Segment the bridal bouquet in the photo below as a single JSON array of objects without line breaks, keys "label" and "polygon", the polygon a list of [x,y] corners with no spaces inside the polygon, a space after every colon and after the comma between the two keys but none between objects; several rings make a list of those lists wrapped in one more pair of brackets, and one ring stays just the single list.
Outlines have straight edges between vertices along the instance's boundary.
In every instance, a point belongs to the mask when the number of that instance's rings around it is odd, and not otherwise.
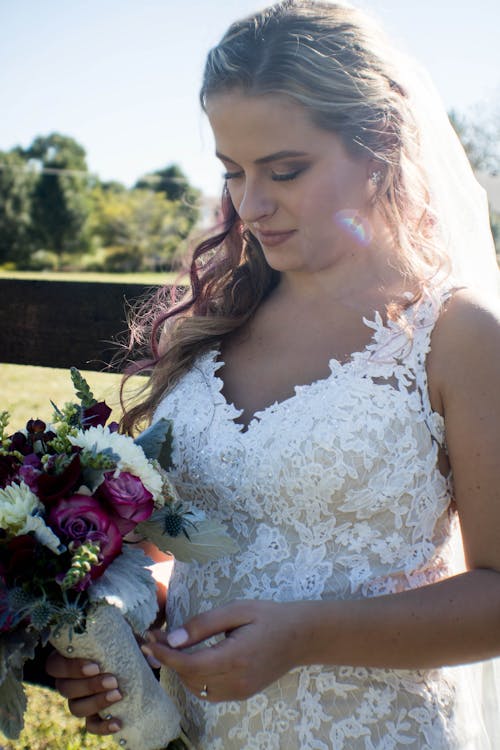
[{"label": "bridal bouquet", "polygon": [[182,560],[206,560],[235,550],[233,543],[218,524],[185,509],[168,477],[171,447],[171,422],[161,419],[134,440],[118,432],[117,423],[106,424],[112,410],[103,402],[97,402],[80,373],[73,367],[71,373],[78,401],[55,409],[53,425],[38,419],[29,421],[24,429],[7,436],[8,413],[0,413],[0,728],[7,737],[17,739],[22,728],[26,701],[22,684],[24,662],[33,657],[36,645],[51,642],[61,653],[97,660],[103,670],[115,673],[124,699],[113,708],[113,715],[122,719],[122,730],[114,736],[120,745],[137,750],[155,750],[182,736],[179,713],[158,683],[137,644],[134,634],[142,635],[157,615],[156,587],[150,568],[152,561],[128,538],[132,531]]}]

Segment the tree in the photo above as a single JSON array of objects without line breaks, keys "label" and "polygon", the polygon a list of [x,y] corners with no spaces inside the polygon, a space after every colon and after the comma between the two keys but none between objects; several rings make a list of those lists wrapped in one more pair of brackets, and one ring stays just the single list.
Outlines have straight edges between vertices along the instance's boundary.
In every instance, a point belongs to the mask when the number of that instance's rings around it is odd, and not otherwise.
[{"label": "tree", "polygon": [[180,167],[174,163],[164,168],[145,175],[139,179],[134,187],[137,189],[144,189],[159,193],[163,193],[168,200],[178,204],[178,209],[185,217],[188,221],[189,225],[188,231],[193,227],[199,217],[199,203],[201,195],[200,191],[190,185],[186,176]]},{"label": "tree", "polygon": [[36,182],[36,176],[32,169],[28,171],[25,160],[15,149],[9,152],[0,152],[0,263],[12,263],[20,267],[27,266],[32,248],[31,240],[32,228],[32,205],[33,193]]},{"label": "tree", "polygon": [[73,138],[57,133],[53,133],[47,136],[38,136],[23,154],[24,158],[38,167],[40,174],[35,187],[33,198],[33,221],[34,237],[38,247],[51,250],[58,254],[79,252],[84,249],[84,236],[83,229],[88,217],[89,209],[89,186],[90,176],[87,169],[85,150]]},{"label": "tree", "polygon": [[135,271],[145,267],[160,270],[169,269],[176,254],[183,245],[184,239],[189,232],[189,224],[187,218],[178,211],[178,203],[167,200],[163,194],[147,190],[134,189],[127,191],[105,190],[100,186],[95,188],[92,195],[93,207],[88,229],[95,243],[106,250],[106,258],[104,265],[106,270],[121,271]]},{"label": "tree", "polygon": [[500,172],[500,112],[486,111],[473,117],[458,113],[456,110],[450,110],[449,115],[450,121],[458,135],[466,152],[472,167],[476,171],[483,171],[494,176]]}]

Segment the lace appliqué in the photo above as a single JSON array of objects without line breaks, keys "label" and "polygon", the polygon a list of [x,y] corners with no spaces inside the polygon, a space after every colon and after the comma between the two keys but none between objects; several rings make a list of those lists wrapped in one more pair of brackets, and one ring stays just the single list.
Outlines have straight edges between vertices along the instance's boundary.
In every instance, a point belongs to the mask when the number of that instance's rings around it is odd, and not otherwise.
[{"label": "lace appliqu\u00e9", "polygon": [[[169,625],[173,627],[199,611],[208,610],[240,597],[280,601],[360,598],[397,592],[440,580],[456,572],[458,521],[450,511],[451,483],[437,469],[438,450],[445,444],[443,417],[431,410],[425,366],[431,334],[444,297],[427,295],[406,311],[403,323],[384,323],[379,315],[365,323],[374,330],[371,343],[344,364],[331,360],[329,377],[295,389],[293,397],[257,412],[246,431],[235,420],[241,413],[223,397],[216,350],[204,354],[161,403],[156,415],[175,419],[174,475],[180,495],[227,524],[241,545],[239,554],[206,564],[176,564],[169,592]],[[165,687],[177,698],[189,722],[191,735],[203,750],[387,750],[404,747],[434,750],[467,747],[467,738],[458,741],[454,726],[455,682],[445,669],[429,672],[308,667],[294,670],[255,697],[241,703],[210,704],[188,694],[172,676]],[[466,731],[474,737],[473,725]]]}]

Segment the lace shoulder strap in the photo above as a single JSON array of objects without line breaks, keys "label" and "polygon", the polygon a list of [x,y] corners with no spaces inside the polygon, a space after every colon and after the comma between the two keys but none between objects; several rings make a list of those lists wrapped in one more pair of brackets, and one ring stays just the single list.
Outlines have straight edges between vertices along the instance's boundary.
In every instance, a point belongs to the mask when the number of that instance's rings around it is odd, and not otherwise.
[{"label": "lace shoulder strap", "polygon": [[425,291],[421,299],[405,311],[403,324],[408,326],[408,335],[411,339],[411,344],[408,348],[405,358],[405,364],[408,371],[420,396],[426,422],[432,435],[440,445],[444,446],[444,427],[442,417],[432,409],[429,393],[426,363],[428,354],[431,349],[431,337],[435,326],[445,303],[453,294],[456,288],[451,287],[428,290]]}]

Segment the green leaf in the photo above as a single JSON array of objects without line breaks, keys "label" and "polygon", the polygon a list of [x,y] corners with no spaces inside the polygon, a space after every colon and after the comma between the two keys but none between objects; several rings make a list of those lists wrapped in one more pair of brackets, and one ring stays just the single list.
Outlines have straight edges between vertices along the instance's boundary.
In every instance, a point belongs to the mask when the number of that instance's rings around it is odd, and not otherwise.
[{"label": "green leaf", "polygon": [[71,377],[76,394],[80,400],[82,408],[88,408],[96,404],[97,402],[87,382],[76,367],[71,367],[70,369]]},{"label": "green leaf", "polygon": [[200,513],[199,518],[195,515],[189,531],[189,537],[183,534],[173,537],[164,532],[163,516],[171,510],[163,508],[155,512],[148,521],[141,522],[134,530],[154,543],[160,550],[171,553],[178,561],[189,562],[195,560],[203,563],[236,552],[239,548],[236,542],[229,535],[222,524],[214,520],[208,520]]},{"label": "green leaf", "polygon": [[172,431],[173,425],[171,420],[161,418],[138,436],[134,442],[141,447],[147,458],[158,460],[161,466],[167,471],[171,466],[171,462],[173,433]]},{"label": "green leaf", "polygon": [[22,683],[22,674],[21,670],[10,670],[0,686],[0,729],[8,739],[18,739],[21,731],[24,725],[24,714],[27,706],[27,702]]},{"label": "green leaf", "polygon": [[34,658],[35,652],[35,647],[39,640],[39,634],[34,630],[28,630],[23,626],[18,629],[2,635],[0,638],[0,685],[4,682],[9,671],[13,669],[22,670],[26,660]]}]

